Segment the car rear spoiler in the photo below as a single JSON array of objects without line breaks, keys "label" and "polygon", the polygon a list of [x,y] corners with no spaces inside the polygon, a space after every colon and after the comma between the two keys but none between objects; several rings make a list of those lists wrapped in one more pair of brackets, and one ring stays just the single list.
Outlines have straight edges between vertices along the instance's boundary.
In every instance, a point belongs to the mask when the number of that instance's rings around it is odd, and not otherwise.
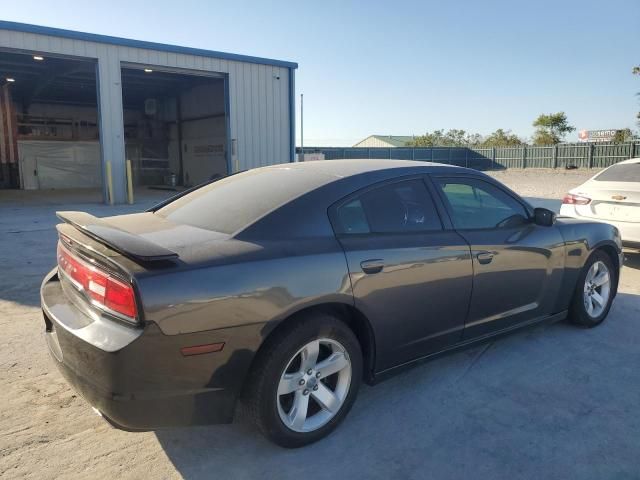
[{"label": "car rear spoiler", "polygon": [[72,211],[63,211],[55,213],[62,221],[73,226],[91,238],[136,261],[149,262],[172,260],[178,258],[178,254],[140,236],[117,228],[106,221],[84,212]]}]

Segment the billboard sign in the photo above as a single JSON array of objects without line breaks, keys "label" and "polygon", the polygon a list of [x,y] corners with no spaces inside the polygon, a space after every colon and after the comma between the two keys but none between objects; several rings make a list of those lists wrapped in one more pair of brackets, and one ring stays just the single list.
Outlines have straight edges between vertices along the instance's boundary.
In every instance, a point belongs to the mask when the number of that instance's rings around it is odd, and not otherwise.
[{"label": "billboard sign", "polygon": [[616,134],[619,130],[615,129],[608,129],[604,130],[581,130],[578,135],[580,142],[609,142],[613,141]]}]

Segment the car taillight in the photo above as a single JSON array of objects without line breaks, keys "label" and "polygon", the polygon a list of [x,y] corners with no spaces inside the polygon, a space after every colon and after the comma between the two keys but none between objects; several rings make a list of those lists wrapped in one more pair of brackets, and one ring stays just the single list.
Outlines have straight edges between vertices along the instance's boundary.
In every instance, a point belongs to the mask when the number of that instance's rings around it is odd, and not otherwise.
[{"label": "car taillight", "polygon": [[130,318],[135,318],[136,314],[136,307],[134,294],[131,286],[112,277],[108,277],[105,296],[105,303],[106,307]]},{"label": "car taillight", "polygon": [[563,204],[582,205],[586,205],[590,203],[591,199],[587,197],[582,196],[569,193],[565,195],[562,201]]},{"label": "car taillight", "polygon": [[58,242],[57,253],[58,266],[77,288],[85,293],[93,304],[108,312],[115,313],[118,317],[136,323],[137,311],[133,287],[129,284],[108,274],[100,269],[77,257],[60,242]]}]

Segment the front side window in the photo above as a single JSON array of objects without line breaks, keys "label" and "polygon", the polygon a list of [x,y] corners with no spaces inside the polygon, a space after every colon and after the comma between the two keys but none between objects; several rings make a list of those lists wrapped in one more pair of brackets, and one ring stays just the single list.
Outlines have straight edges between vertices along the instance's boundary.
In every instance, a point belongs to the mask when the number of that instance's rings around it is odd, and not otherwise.
[{"label": "front side window", "polygon": [[514,227],[528,223],[528,215],[523,205],[508,194],[497,187],[481,180],[462,178],[436,178],[436,183],[443,193],[449,205],[453,224],[456,229],[486,229]]},{"label": "front side window", "polygon": [[348,201],[337,208],[336,214],[337,226],[340,233],[349,234],[382,233],[403,233],[440,230],[442,226],[434,205],[422,180],[418,179],[413,179],[385,185],[370,190]]}]

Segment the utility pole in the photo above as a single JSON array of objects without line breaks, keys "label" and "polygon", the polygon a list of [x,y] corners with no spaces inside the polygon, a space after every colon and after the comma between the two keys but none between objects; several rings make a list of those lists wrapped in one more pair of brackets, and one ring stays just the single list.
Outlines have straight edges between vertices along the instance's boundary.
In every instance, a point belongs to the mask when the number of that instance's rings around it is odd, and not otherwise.
[{"label": "utility pole", "polygon": [[303,162],[304,160],[304,139],[303,135],[304,129],[304,120],[303,115],[304,117],[303,108],[303,95],[302,92],[300,96],[301,98],[301,109],[300,113],[301,127],[301,158]]}]

